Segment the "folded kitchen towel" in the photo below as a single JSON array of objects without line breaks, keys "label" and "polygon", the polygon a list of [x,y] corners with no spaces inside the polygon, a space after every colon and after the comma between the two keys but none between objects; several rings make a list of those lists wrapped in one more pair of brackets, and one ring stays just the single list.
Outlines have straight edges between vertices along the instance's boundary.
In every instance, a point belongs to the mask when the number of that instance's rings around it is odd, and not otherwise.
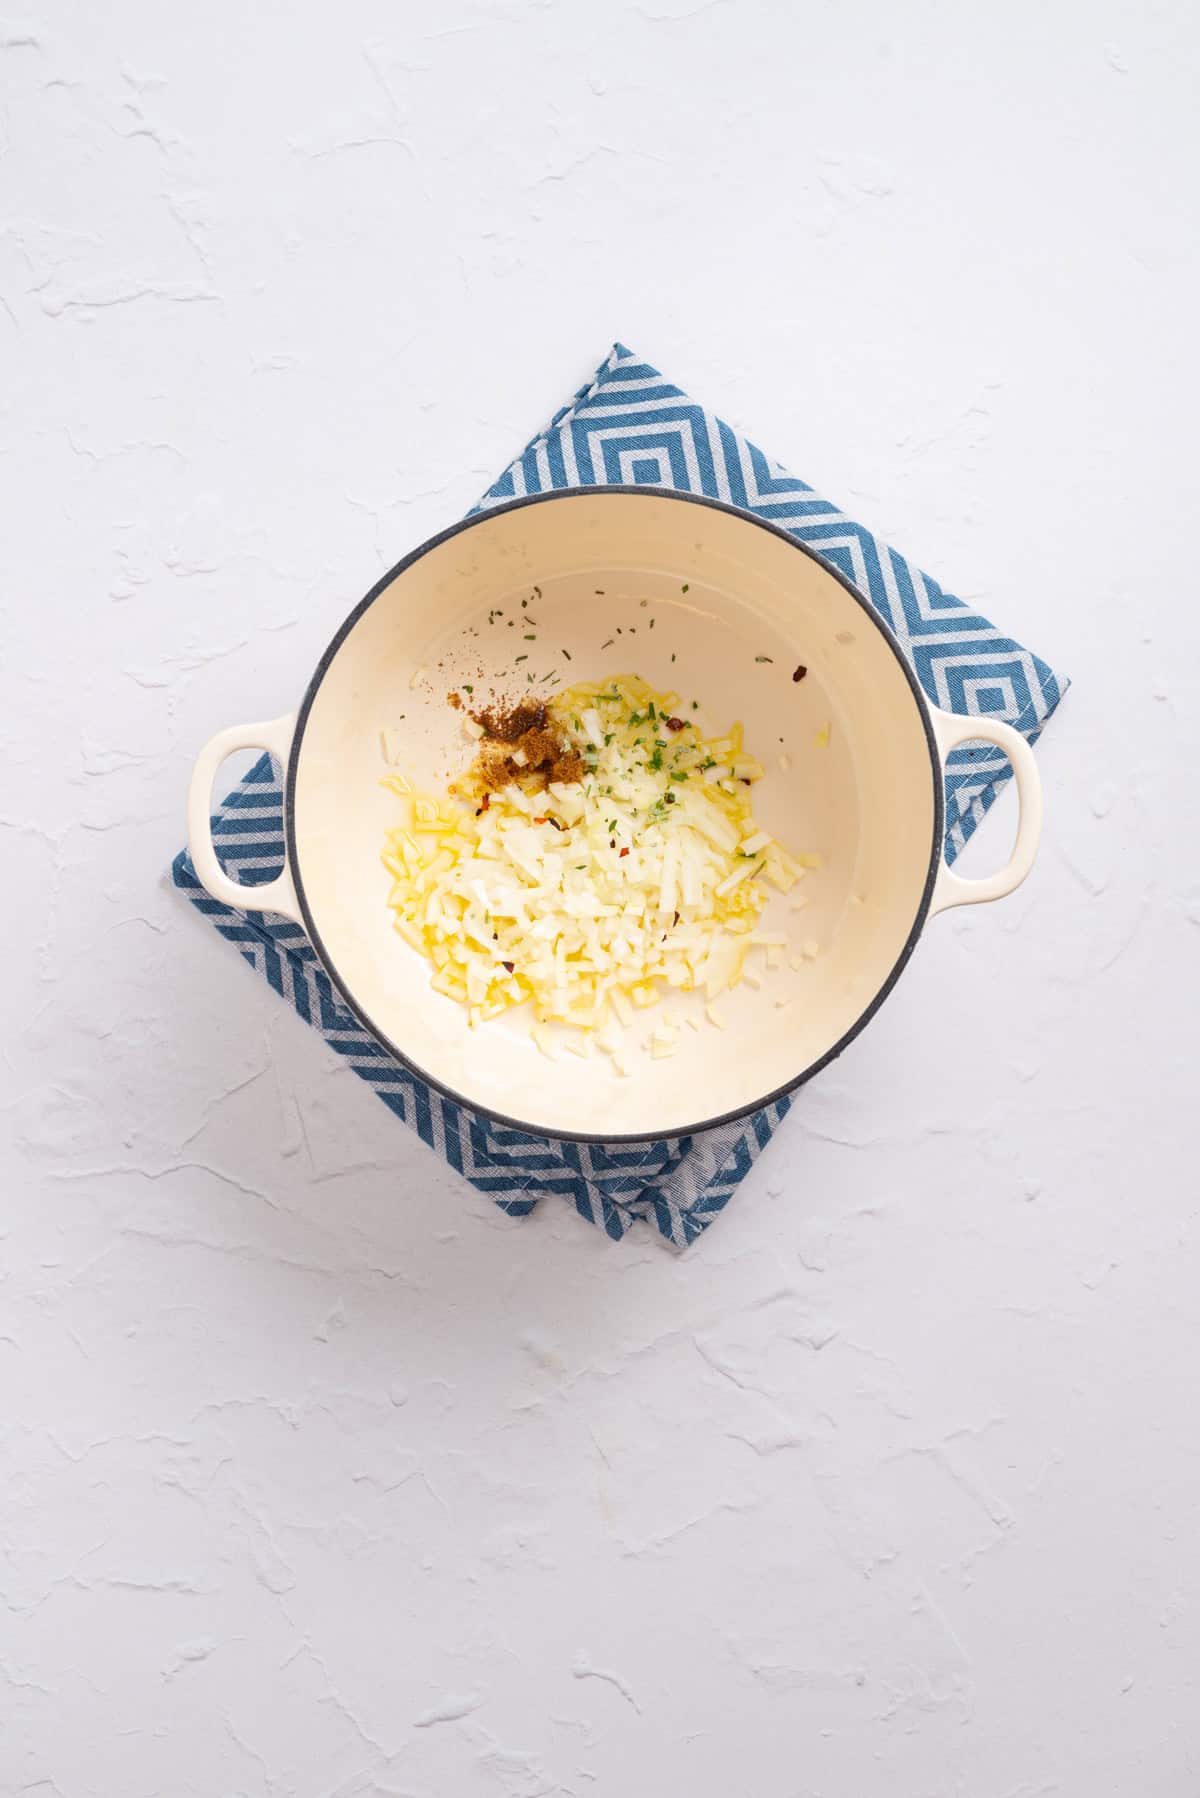
[{"label": "folded kitchen towel", "polygon": [[[891,626],[931,700],[948,711],[1001,716],[1034,743],[1067,687],[1066,680],[786,471],[633,353],[620,344],[483,497],[476,512],[524,494],[587,485],[635,483],[701,493],[732,502],[790,531],[849,576]],[[704,1133],[632,1147],[574,1144],[542,1139],[497,1125],[434,1092],[378,1046],[340,1002],[300,927],[273,915],[231,910],[203,892],[185,850],[173,863],[173,881],[243,956],[374,1088],[384,1103],[469,1181],[510,1214],[525,1215],[545,1193],[566,1196],[583,1216],[618,1240],[639,1217],[648,1220],[672,1244],[683,1248],[717,1217],[789,1109],[787,1097],[745,1120]],[[216,848],[231,876],[251,886],[274,878],[283,860],[281,775],[264,755],[227,797],[212,821]],[[946,856],[952,859],[975,829],[1011,772],[1000,751],[954,751],[947,776]]]}]

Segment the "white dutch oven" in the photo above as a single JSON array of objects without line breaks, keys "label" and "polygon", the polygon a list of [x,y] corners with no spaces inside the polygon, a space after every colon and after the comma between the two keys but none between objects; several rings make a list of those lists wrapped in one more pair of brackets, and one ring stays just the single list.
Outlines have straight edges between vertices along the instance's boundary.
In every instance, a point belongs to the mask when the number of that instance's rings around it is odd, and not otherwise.
[{"label": "white dutch oven", "polygon": [[[393,568],[353,611],[323,656],[296,715],[221,731],[198,757],[189,794],[189,843],[197,874],[210,895],[232,907],[269,911],[301,923],[345,1002],[385,1048],[455,1100],[527,1131],[588,1141],[683,1135],[754,1110],[809,1078],[854,1039],[895,984],[928,917],[952,906],[1005,896],[1028,874],[1042,819],[1039,779],[1031,749],[1015,730],[994,718],[954,716],[932,708],[880,617],[839,573],[784,532],[732,507],[649,488],[608,487],[542,495],[479,514],[433,539]],[[564,682],[630,672],[702,703],[697,718],[709,733],[742,719],[748,747],[768,768],[754,795],[756,817],[794,852],[819,851],[823,865],[803,882],[804,910],[793,911],[794,895],[772,900],[771,927],[821,948],[817,958],[767,976],[758,991],[744,984],[720,1001],[726,1027],[684,1031],[674,1058],[637,1057],[634,1077],[618,1078],[606,1060],[547,1059],[530,1040],[526,1008],[472,1030],[462,1007],[430,989],[428,964],[394,931],[380,855],[396,802],[382,784],[381,733],[390,733],[397,765],[420,786],[436,792],[468,761],[471,748],[445,695],[466,682],[483,690],[514,670],[561,671]],[[944,759],[955,746],[977,738],[1000,747],[1015,770],[1021,812],[1013,856],[999,873],[968,882],[943,863]],[[209,817],[214,777],[225,756],[252,746],[268,749],[285,768],[287,866],[269,886],[244,887],[225,875],[214,854]],[[536,643],[507,621],[535,607]]]}]

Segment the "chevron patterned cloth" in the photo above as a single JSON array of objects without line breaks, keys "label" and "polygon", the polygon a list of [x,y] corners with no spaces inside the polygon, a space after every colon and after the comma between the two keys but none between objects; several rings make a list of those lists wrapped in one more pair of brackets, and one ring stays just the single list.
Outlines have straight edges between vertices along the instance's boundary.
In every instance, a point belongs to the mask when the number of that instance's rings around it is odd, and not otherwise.
[{"label": "chevron patterned cloth", "polygon": [[[963,714],[998,714],[1035,742],[1068,685],[1046,665],[823,499],[620,344],[485,495],[476,512],[525,494],[591,484],[635,483],[698,492],[732,502],[782,526],[838,567],[871,601],[895,632],[927,693],[939,706]],[[300,927],[272,915],[231,910],[203,892],[185,850],[172,865],[175,885],[385,1102],[458,1172],[510,1214],[526,1215],[543,1194],[561,1194],[616,1240],[639,1218],[649,1220],[673,1246],[685,1247],[719,1214],[789,1109],[786,1098],[743,1121],[702,1134],[635,1146],[574,1144],[542,1139],[494,1124],[434,1092],[386,1053],[344,1008]],[[230,875],[250,886],[273,879],[283,862],[283,800],[279,773],[264,755],[229,795],[212,821],[217,850]],[[1011,773],[1000,751],[966,748],[953,752],[947,775],[946,856],[954,859]]]}]

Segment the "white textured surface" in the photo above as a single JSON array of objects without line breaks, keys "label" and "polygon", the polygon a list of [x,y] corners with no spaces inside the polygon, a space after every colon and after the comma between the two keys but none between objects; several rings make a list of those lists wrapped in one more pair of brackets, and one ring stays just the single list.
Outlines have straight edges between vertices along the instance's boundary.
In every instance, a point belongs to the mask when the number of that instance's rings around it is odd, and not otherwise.
[{"label": "white textured surface", "polygon": [[[875,1798],[1189,1795],[1200,1783],[1200,1491],[1195,1023],[1200,907],[1196,825],[1195,387],[1197,14],[1186,2],[992,7],[727,4],[201,7],[10,3],[0,38],[3,560],[2,772],[7,936],[0,1526],[0,1790],[49,1798],[582,1798]],[[159,881],[179,840],[189,760],[215,726],[288,707],[332,628],[387,561],[463,510],[614,335],[622,336],[1076,677],[1043,750],[1049,825],[1040,868],[1016,900],[940,921],[869,1033],[812,1089],[719,1225],[681,1261],[645,1237],[615,1249],[558,1204],[514,1225],[450,1176]],[[1005,833],[994,820],[971,856],[998,861]]]}]

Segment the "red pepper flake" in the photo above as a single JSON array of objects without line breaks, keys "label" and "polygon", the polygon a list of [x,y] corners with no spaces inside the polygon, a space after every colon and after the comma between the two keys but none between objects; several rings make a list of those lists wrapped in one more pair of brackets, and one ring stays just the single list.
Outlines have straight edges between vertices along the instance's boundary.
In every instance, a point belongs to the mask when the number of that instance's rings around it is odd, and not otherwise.
[{"label": "red pepper flake", "polygon": [[671,716],[666,719],[666,724],[668,729],[673,732],[677,732],[685,727],[685,721],[675,716]]},{"label": "red pepper flake", "polygon": [[619,859],[629,855],[629,847],[622,847],[619,852]]},{"label": "red pepper flake", "polygon": [[505,969],[509,974],[513,973],[515,964],[510,961],[504,961],[502,964]]},{"label": "red pepper flake", "polygon": [[536,824],[543,824],[547,822],[546,816],[542,815],[540,816],[535,816],[532,821]]},{"label": "red pepper flake", "polygon": [[795,670],[792,677],[793,682],[797,683],[801,681],[806,677],[808,670],[806,666],[801,664]]}]

